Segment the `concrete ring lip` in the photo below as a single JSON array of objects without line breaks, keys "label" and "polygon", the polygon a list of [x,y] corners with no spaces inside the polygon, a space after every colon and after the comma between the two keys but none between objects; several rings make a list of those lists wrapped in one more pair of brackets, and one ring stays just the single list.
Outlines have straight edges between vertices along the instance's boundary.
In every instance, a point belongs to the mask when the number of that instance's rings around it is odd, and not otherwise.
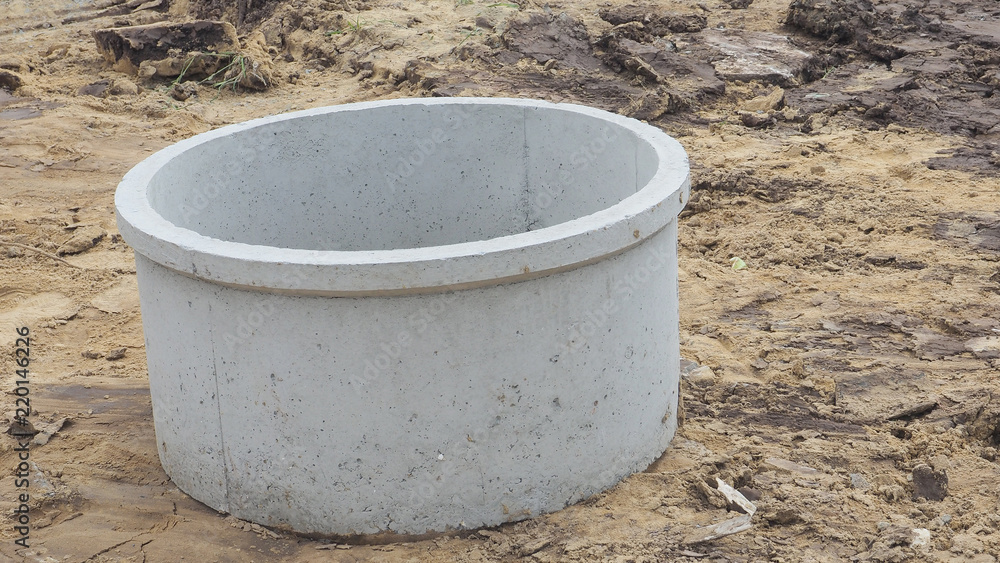
[{"label": "concrete ring lip", "polygon": [[[656,233],[673,220],[687,201],[690,187],[687,155],[679,143],[658,129],[626,117],[578,105],[509,98],[422,98],[365,102],[318,108],[252,120],[207,132],[169,146],[136,165],[121,181],[116,194],[119,231],[138,254],[174,271],[227,286],[301,295],[348,296],[410,294],[473,288],[534,278],[580,267],[631,248]],[[481,240],[412,248],[351,250],[322,250],[262,245],[215,238],[178,225],[164,217],[150,201],[149,185],[166,164],[190,151],[210,150],[210,143],[224,137],[236,137],[262,127],[292,120],[313,119],[400,105],[427,107],[493,105],[578,114],[626,131],[656,154],[655,174],[633,194],[608,207],[568,221],[530,231]]]}]

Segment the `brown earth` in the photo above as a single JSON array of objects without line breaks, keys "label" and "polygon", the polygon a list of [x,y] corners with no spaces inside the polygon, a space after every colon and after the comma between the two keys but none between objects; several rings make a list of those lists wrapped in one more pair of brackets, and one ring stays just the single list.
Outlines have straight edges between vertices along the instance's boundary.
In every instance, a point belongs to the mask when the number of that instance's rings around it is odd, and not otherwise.
[{"label": "brown earth", "polygon": [[[31,422],[53,436],[31,450],[31,548],[15,550],[15,440],[0,439],[0,560],[41,562],[320,561],[997,561],[1000,519],[1000,386],[1000,7],[993,0],[763,0],[620,2],[391,0],[85,1],[0,0],[0,323],[6,407],[14,411],[15,326],[31,327]],[[678,138],[691,155],[694,190],[680,221],[681,330],[686,418],[672,448],[646,471],[564,511],[494,528],[393,543],[317,540],[252,525],[209,510],[175,488],[159,466],[154,441],[132,252],[116,233],[113,209],[114,186],[130,167],[160,147],[221,125],[308,107],[380,98],[461,95],[530,97],[582,103],[645,119]],[[119,73],[97,52],[92,30],[195,18],[228,19],[272,78],[259,93],[192,76],[179,80]],[[715,478],[742,489],[759,506],[748,531],[698,544],[699,527],[731,518]],[[930,531],[927,545],[914,545],[915,528]],[[748,268],[734,271],[731,257],[740,257]]]}]

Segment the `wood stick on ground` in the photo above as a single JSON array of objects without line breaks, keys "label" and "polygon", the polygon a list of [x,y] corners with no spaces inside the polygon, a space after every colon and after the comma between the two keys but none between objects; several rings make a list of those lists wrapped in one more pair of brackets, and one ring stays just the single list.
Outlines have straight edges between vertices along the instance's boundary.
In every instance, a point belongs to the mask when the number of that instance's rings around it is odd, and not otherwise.
[{"label": "wood stick on ground", "polygon": [[85,269],[81,267],[71,263],[55,255],[31,246],[18,243],[0,240],[0,244],[5,245],[12,246],[28,250],[30,250],[62,263],[74,268],[81,269]]}]

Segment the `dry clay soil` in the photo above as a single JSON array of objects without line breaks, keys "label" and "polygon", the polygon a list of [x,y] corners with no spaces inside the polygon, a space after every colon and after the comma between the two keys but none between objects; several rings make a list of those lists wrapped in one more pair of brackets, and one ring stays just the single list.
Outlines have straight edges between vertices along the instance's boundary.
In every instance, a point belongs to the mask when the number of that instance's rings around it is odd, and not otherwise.
[{"label": "dry clay soil", "polygon": [[[0,560],[41,562],[672,561],[996,561],[1000,551],[997,446],[1000,436],[1000,178],[1000,4],[992,0],[870,2],[861,0],[770,0],[655,3],[424,1],[161,2],[0,0],[0,175],[0,310],[4,411],[14,411],[14,327],[31,327],[31,422],[52,437],[31,449],[31,548],[14,549],[15,439],[0,435]],[[421,538],[306,538],[249,524],[209,509],[178,490],[158,465],[133,257],[116,230],[112,196],[122,174],[153,151],[199,132],[265,115],[360,100],[433,95],[517,96],[582,103],[646,120],[678,138],[690,154],[694,195],[678,221],[684,421],[672,447],[651,466],[608,491],[558,512],[494,528]],[[91,30],[194,17],[226,18],[265,51],[272,84],[264,91],[221,89],[190,75],[184,101],[171,96],[172,78],[144,79],[112,70],[95,46]],[[703,527],[736,517],[716,488],[716,477],[741,490],[758,506],[748,531],[704,542]]]}]

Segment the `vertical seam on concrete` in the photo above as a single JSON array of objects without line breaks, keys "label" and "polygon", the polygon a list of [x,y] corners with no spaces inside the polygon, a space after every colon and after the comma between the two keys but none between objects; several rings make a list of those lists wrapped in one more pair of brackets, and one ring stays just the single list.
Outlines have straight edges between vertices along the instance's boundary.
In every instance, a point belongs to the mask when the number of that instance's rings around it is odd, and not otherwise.
[{"label": "vertical seam on concrete", "polygon": [[636,194],[641,188],[640,184],[639,165],[639,147],[640,146],[636,145],[633,151],[633,170],[635,189]]},{"label": "vertical seam on concrete", "polygon": [[521,161],[523,164],[523,181],[524,199],[525,231],[531,230],[533,222],[531,215],[532,210],[529,177],[531,164],[528,143],[528,114],[529,108],[523,106],[522,111],[522,137],[523,141],[522,146],[523,153]]},{"label": "vertical seam on concrete", "polygon": [[214,335],[214,318],[212,314],[212,304],[208,303],[209,320],[208,324],[209,332],[209,339],[211,344],[213,377],[215,384],[217,412],[219,424],[219,443],[221,458],[223,465],[224,489],[224,499],[225,509],[227,513],[231,513],[230,498],[230,491],[228,475],[228,452],[226,448],[223,427],[221,410],[222,404],[218,378],[217,357]]}]

